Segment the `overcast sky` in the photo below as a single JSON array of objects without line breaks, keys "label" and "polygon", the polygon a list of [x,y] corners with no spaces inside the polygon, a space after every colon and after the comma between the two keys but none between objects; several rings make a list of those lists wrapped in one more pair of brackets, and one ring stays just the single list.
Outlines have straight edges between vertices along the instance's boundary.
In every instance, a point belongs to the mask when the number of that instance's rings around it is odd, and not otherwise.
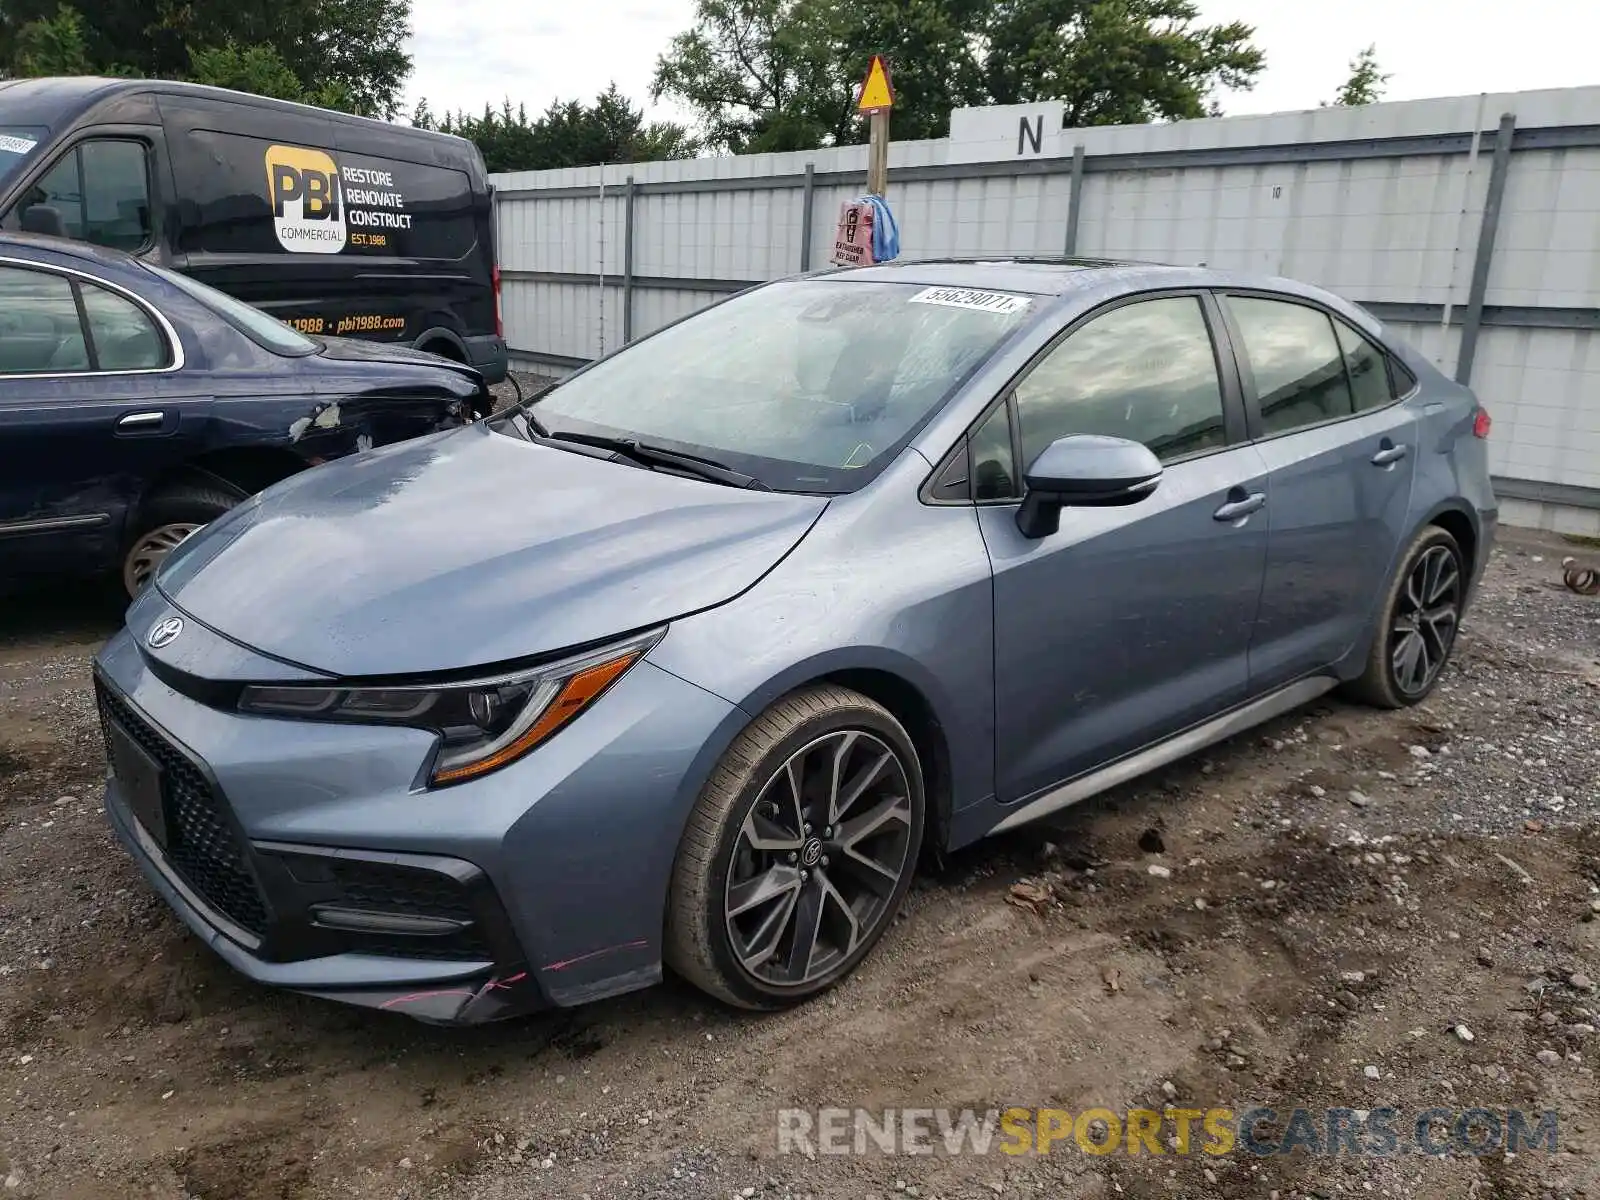
[{"label": "overcast sky", "polygon": [[[1600,38],[1600,9],[1579,0],[1516,0],[1515,4],[1447,0],[1198,0],[1208,23],[1240,19],[1253,25],[1268,66],[1253,91],[1221,96],[1225,113],[1236,114],[1307,108],[1331,97],[1348,73],[1348,62],[1362,47],[1375,42],[1381,68],[1391,75],[1385,99],[1407,99],[1600,83],[1595,51]],[[541,3],[516,10],[501,0],[413,0],[415,72],[408,85],[408,105],[425,96],[435,111],[464,107],[476,111],[507,96],[537,114],[554,99],[591,98],[611,80],[648,109],[648,88],[655,62],[673,34],[689,26],[694,0],[590,0],[576,5]],[[685,115],[661,105],[651,115],[681,119]]]}]

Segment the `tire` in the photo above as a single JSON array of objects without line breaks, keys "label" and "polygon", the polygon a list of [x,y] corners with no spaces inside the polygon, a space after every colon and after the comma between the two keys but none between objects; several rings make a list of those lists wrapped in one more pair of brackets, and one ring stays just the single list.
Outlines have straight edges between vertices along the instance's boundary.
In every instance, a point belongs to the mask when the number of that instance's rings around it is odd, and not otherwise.
[{"label": "tire", "polygon": [[236,506],[242,498],[215,487],[202,484],[182,484],[169,487],[148,498],[141,506],[125,544],[121,560],[122,584],[130,597],[138,595],[173,548],[194,532]]},{"label": "tire", "polygon": [[[668,903],[664,957],[676,973],[718,999],[745,1009],[770,1010],[796,1005],[833,987],[862,961],[891,922],[910,884],[923,836],[925,803],[921,766],[905,729],[885,708],[857,692],[823,684],[789,694],[756,718],[727,749],[693,808],[676,857]],[[795,930],[815,930],[808,950]],[[829,803],[838,803],[837,818],[829,815]],[[834,780],[841,760],[843,780]]]},{"label": "tire", "polygon": [[[1376,707],[1394,710],[1424,701],[1436,686],[1455,644],[1465,596],[1468,569],[1458,543],[1448,531],[1431,525],[1421,530],[1408,548],[1383,600],[1372,634],[1371,648],[1362,674],[1344,687],[1348,697]],[[1418,663],[1417,652],[1426,660]]]}]

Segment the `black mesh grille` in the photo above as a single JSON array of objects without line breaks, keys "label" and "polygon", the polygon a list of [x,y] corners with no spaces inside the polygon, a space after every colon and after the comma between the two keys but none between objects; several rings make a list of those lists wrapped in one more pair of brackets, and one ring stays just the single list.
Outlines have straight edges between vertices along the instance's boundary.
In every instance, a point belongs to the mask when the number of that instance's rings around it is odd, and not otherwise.
[{"label": "black mesh grille", "polygon": [[169,834],[167,861],[206,902],[247,931],[261,937],[269,921],[263,901],[246,864],[244,852],[225,815],[222,801],[192,761],[96,680],[102,725],[113,720],[162,767],[164,805]]},{"label": "black mesh grille", "polygon": [[464,886],[451,877],[436,871],[349,859],[329,859],[328,864],[342,894],[341,903],[355,909],[448,919],[472,923],[466,928],[451,935],[419,936],[348,933],[352,948],[368,953],[431,959],[492,959],[496,957],[479,930],[479,920]]},{"label": "black mesh grille", "polygon": [[351,907],[467,921],[476,919],[464,890],[454,879],[434,871],[345,859],[334,859],[329,862],[334,876]]}]

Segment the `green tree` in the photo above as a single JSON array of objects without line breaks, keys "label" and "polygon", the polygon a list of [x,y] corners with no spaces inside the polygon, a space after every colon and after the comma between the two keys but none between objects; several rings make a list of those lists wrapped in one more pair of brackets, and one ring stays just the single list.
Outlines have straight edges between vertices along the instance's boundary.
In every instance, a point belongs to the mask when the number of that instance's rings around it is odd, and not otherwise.
[{"label": "green tree", "polygon": [[578,101],[554,101],[540,118],[529,120],[525,106],[513,107],[507,98],[498,112],[487,106],[481,116],[469,116],[463,112],[437,117],[423,98],[412,115],[412,124],[465,137],[477,145],[490,172],[544,169],[689,157],[698,151],[698,144],[682,126],[667,122],[645,122],[642,110],[630,103],[612,83],[590,106]]},{"label": "green tree", "polygon": [[[158,78],[195,79],[338,107],[365,115],[391,117],[398,111],[403,86],[412,64],[404,46],[409,30],[410,0],[98,0],[83,8],[77,27],[83,54],[76,59],[42,58],[36,47],[46,35],[60,40],[68,33],[55,0],[3,0],[0,4],[0,72],[15,75],[100,73],[137,74]],[[284,72],[297,82],[291,88]]]},{"label": "green tree", "polygon": [[193,49],[190,54],[190,76],[195,82],[289,100],[301,100],[305,93],[300,80],[270,45],[260,44],[242,47],[230,41],[216,47]]},{"label": "green tree", "polygon": [[22,25],[16,33],[13,61],[18,75],[34,76],[87,74],[90,69],[86,34],[81,16],[75,9],[62,4],[53,16],[42,17]]},{"label": "green tree", "polygon": [[854,111],[854,95],[873,53],[883,53],[891,63],[896,96],[893,124],[897,137],[930,137],[945,134],[951,107],[1061,98],[1071,125],[1125,123],[1206,116],[1215,110],[1215,90],[1249,88],[1264,66],[1264,55],[1249,42],[1255,31],[1244,23],[1202,26],[1190,0],[697,0],[695,24],[675,38],[658,61],[652,94],[678,99],[696,112],[709,145],[739,151],[772,151],[859,142],[866,130]]},{"label": "green tree", "polygon": [[1264,54],[1250,43],[1254,28],[1241,22],[1197,27],[1198,7],[1189,0],[1010,0],[999,7],[990,23],[985,72],[990,102],[1006,104],[1057,98],[1066,102],[1065,123],[1071,127],[1199,118],[1213,114],[1206,101],[1216,89],[1248,89],[1265,66]]},{"label": "green tree", "polygon": [[1374,44],[1361,51],[1350,63],[1350,76],[1340,88],[1332,102],[1332,106],[1357,106],[1375,102],[1380,99],[1390,75],[1381,73],[1378,66]]}]

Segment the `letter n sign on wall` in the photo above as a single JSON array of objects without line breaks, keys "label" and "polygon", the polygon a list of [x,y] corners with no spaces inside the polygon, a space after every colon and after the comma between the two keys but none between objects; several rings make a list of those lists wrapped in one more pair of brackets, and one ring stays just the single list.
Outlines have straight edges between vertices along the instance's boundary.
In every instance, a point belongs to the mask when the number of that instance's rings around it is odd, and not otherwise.
[{"label": "letter n sign on wall", "polygon": [[1020,156],[1027,152],[1038,154],[1042,152],[1042,146],[1044,127],[1044,113],[1020,117],[1016,148],[1016,154]]}]

